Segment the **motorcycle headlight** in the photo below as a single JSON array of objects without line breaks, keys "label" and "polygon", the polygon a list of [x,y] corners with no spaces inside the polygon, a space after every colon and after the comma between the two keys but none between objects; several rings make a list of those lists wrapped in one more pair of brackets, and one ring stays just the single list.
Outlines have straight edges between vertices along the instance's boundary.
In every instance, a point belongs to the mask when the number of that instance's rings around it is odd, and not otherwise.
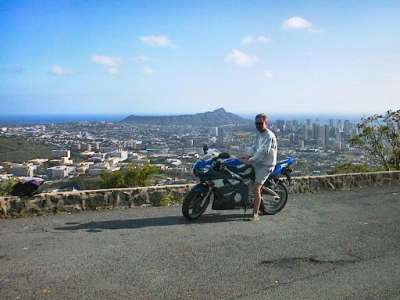
[{"label": "motorcycle headlight", "polygon": [[203,175],[209,171],[209,168],[202,168],[198,169],[194,169],[193,172],[195,176],[199,176]]}]

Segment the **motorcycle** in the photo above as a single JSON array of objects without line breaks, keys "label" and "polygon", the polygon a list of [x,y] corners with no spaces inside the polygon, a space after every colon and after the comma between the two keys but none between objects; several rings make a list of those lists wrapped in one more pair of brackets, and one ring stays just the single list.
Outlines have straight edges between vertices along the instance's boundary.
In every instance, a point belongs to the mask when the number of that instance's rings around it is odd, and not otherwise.
[{"label": "motorcycle", "polygon": [[[182,206],[182,212],[184,217],[189,220],[194,220],[200,217],[206,210],[211,201],[213,210],[226,210],[242,208],[246,209],[252,207],[253,201],[249,196],[249,186],[254,182],[255,174],[253,167],[245,164],[239,159],[225,152],[222,153],[215,149],[208,151],[208,147],[204,147],[204,156],[193,164],[193,174],[199,178],[200,182],[194,186],[184,198]],[[286,159],[278,162],[273,171],[265,182],[261,189],[262,197],[259,210],[260,214],[273,215],[279,212],[285,207],[288,197],[288,191],[286,185],[280,177],[285,176],[290,184],[292,170],[290,166],[295,162],[291,156]]]}]

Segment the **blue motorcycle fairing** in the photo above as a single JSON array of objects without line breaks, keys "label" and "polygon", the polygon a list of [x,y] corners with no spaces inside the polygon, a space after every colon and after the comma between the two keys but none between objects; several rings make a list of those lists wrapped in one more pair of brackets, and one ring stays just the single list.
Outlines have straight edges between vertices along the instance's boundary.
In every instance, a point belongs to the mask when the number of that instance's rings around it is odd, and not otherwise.
[{"label": "blue motorcycle fairing", "polygon": [[199,170],[204,168],[208,168],[210,167],[212,163],[212,159],[208,160],[203,160],[199,159],[201,160],[196,161],[193,166],[193,169]]},{"label": "blue motorcycle fairing", "polygon": [[279,176],[284,168],[288,167],[289,165],[293,164],[294,160],[292,156],[291,158],[290,155],[288,158],[284,160],[277,163],[272,173],[271,172],[271,176]]},{"label": "blue motorcycle fairing", "polygon": [[243,163],[240,159],[236,158],[229,158],[224,160],[224,165],[228,166],[232,166],[237,167],[235,166],[243,165]]},{"label": "blue motorcycle fairing", "polygon": [[200,184],[196,184],[194,187],[193,186],[191,190],[195,192],[206,192],[210,189],[207,186],[202,183],[198,183]]},{"label": "blue motorcycle fairing", "polygon": [[[205,180],[211,179],[211,175],[210,173],[208,177],[206,174],[210,170],[214,160],[210,159],[206,160],[201,159],[197,161],[196,161],[193,166],[193,170],[201,171],[200,172],[199,176]],[[277,177],[281,174],[283,169],[289,166],[294,163],[294,158],[289,156],[288,158],[284,160],[277,163],[272,173],[271,172],[271,176],[275,176]],[[241,165],[243,165],[243,163],[240,159],[236,158],[228,158],[223,161],[223,165],[230,167],[237,167]]]}]

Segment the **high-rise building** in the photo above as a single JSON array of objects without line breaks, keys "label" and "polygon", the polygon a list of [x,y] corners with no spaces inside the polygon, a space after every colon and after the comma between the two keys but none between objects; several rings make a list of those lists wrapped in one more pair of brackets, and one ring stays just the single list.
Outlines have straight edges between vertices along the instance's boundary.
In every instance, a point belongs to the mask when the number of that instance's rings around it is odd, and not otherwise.
[{"label": "high-rise building", "polygon": [[324,125],[324,148],[327,148],[329,141],[329,127],[328,125]]},{"label": "high-rise building", "polygon": [[321,146],[325,148],[325,137],[324,126],[319,126],[318,143]]},{"label": "high-rise building", "polygon": [[309,138],[308,126],[307,125],[303,125],[303,134],[304,140],[308,140]]},{"label": "high-rise building", "polygon": [[324,126],[320,126],[319,129],[319,142],[320,146],[321,146],[326,149],[329,139],[329,126],[325,124]]},{"label": "high-rise building", "polygon": [[223,145],[224,143],[224,130],[222,126],[218,127],[217,143],[220,145]]},{"label": "high-rise building", "polygon": [[349,120],[345,120],[344,122],[343,131],[345,134],[349,134],[351,129],[351,124]]},{"label": "high-rise building", "polygon": [[320,138],[320,125],[317,123],[313,123],[312,125],[313,139],[315,140],[319,140]]},{"label": "high-rise building", "polygon": [[340,131],[337,131],[336,133],[335,142],[336,150],[341,151],[342,149],[342,135]]},{"label": "high-rise building", "polygon": [[337,120],[337,124],[336,128],[341,132],[343,131],[343,127],[342,120]]},{"label": "high-rise building", "polygon": [[295,137],[296,139],[295,133],[290,133],[289,136],[289,144],[292,145],[295,143]]},{"label": "high-rise building", "polygon": [[285,129],[285,120],[277,120],[276,123],[277,129],[281,130],[279,131],[284,131]]}]

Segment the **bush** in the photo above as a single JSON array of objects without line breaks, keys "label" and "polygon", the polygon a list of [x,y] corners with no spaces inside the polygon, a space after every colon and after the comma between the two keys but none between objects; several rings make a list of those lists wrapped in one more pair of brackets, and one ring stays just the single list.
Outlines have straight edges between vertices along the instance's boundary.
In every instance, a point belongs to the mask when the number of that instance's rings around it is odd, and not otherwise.
[{"label": "bush", "polygon": [[400,110],[394,111],[389,110],[383,115],[376,114],[362,119],[358,125],[359,133],[351,138],[350,142],[355,146],[361,149],[376,163],[381,166],[386,170],[400,170]]},{"label": "bush", "polygon": [[100,175],[101,184],[102,188],[124,188],[131,187],[146,186],[150,184],[150,179],[152,175],[156,173],[156,169],[152,166],[147,164],[142,168],[135,165],[129,165],[124,169],[119,171],[111,172],[105,172]]},{"label": "bush", "polygon": [[181,199],[175,198],[171,192],[164,194],[161,198],[157,206],[169,206],[175,204],[181,203]]},{"label": "bush", "polygon": [[0,182],[0,196],[5,196],[10,195],[11,192],[13,187],[16,183],[17,182],[15,179],[11,178],[4,180]]},{"label": "bush", "polygon": [[348,162],[350,163],[346,163],[339,165],[335,166],[333,169],[327,172],[330,175],[337,174],[356,173],[361,173],[377,171],[379,170],[377,169],[372,168],[367,165],[363,164],[355,164]]}]

